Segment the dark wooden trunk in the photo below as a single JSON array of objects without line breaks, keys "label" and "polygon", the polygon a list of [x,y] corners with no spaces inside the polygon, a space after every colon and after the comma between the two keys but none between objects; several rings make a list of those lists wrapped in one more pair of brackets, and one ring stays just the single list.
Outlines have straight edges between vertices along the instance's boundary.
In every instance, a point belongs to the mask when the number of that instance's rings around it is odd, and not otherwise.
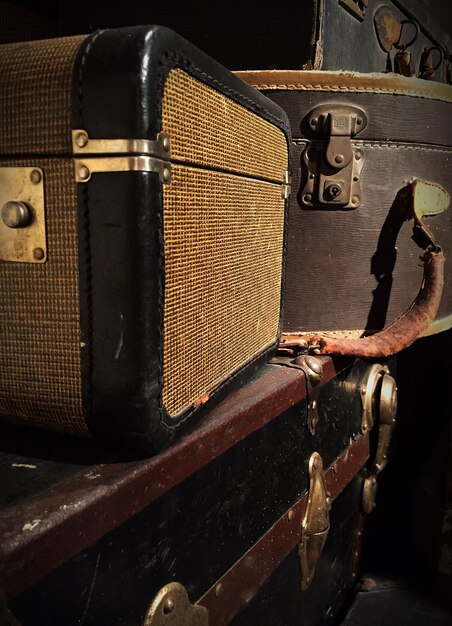
[{"label": "dark wooden trunk", "polygon": [[[323,381],[318,400],[319,420],[314,437],[307,428],[306,379],[302,371],[278,365],[267,365],[248,385],[234,392],[209,414],[198,428],[164,452],[150,459],[134,460],[94,445],[72,445],[71,455],[64,458],[70,444],[63,438],[35,438],[26,430],[3,426],[1,463],[3,473],[0,524],[2,541],[1,586],[12,612],[23,626],[93,624],[139,624],[159,588],[173,580],[184,584],[192,602],[209,607],[215,624],[226,623],[246,604],[246,594],[227,594],[230,584],[246,589],[246,583],[239,575],[245,553],[259,554],[269,540],[273,550],[281,541],[276,529],[287,523],[287,511],[297,510],[291,538],[274,558],[266,548],[256,563],[254,584],[261,585],[281,561],[286,568],[285,553],[293,575],[292,588],[299,588],[300,580],[292,553],[298,542],[307,485],[307,461],[314,450],[321,454],[333,496],[339,496],[332,513],[332,531],[311,590],[291,600],[298,607],[287,624],[298,622],[298,615],[321,618],[326,607],[319,597],[324,593],[332,601],[331,618],[339,611],[353,582],[351,543],[356,539],[360,494],[359,479],[339,495],[365,462],[365,437],[360,435],[362,414],[360,386],[372,364],[362,361],[341,364],[322,357]],[[220,579],[226,592],[216,600],[214,589]],[[266,601],[278,606],[281,598],[262,592]],[[356,462],[353,452],[344,452],[356,445]],[[331,568],[337,549],[337,566]],[[273,578],[265,589],[273,589]]]}]

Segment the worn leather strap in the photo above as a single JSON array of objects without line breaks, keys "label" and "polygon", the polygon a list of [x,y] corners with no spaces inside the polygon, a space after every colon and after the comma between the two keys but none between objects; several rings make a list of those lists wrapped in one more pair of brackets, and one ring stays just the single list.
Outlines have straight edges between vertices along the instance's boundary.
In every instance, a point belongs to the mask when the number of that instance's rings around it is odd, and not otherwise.
[{"label": "worn leather strap", "polygon": [[424,270],[421,288],[414,301],[407,311],[388,327],[370,336],[352,338],[339,335],[329,336],[328,333],[314,333],[307,336],[291,335],[284,335],[282,347],[307,349],[316,354],[368,358],[381,358],[395,354],[408,347],[417,339],[424,334],[435,319],[439,309],[444,285],[445,259],[440,247],[436,243],[432,232],[423,221],[424,215],[436,215],[446,210],[450,202],[450,195],[438,185],[426,181],[414,180],[403,190],[406,210],[406,219],[414,219],[413,239],[424,252],[423,258]]},{"label": "worn leather strap", "polygon": [[321,354],[375,358],[385,357],[399,352],[409,346],[426,331],[437,315],[443,291],[445,256],[440,252],[426,252],[423,257],[424,265],[424,274],[421,288],[415,300],[409,309],[389,327],[371,336],[353,339],[331,338],[317,335],[311,336],[308,343],[315,346],[314,353]]}]

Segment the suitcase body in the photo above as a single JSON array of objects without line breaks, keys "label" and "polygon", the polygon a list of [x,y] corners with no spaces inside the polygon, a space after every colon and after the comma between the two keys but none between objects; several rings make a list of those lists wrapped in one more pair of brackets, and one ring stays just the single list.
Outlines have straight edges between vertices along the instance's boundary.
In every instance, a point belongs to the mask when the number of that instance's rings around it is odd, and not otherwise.
[{"label": "suitcase body", "polygon": [[0,234],[1,326],[0,370],[3,382],[0,394],[1,417],[77,435],[115,436],[152,451],[168,445],[197,409],[229,382],[240,380],[245,366],[252,372],[274,347],[279,339],[285,215],[284,183],[288,162],[287,122],[284,112],[173,32],[161,27],[141,27],[98,32],[93,35],[4,45],[0,50],[3,102],[0,144],[2,189]]},{"label": "suitcase body", "polygon": [[166,6],[152,5],[138,0],[127,7],[127,11],[119,7],[112,7],[104,0],[93,5],[86,0],[78,11],[67,1],[61,4],[61,27],[64,33],[73,34],[85,32],[89,29],[130,24],[159,23],[174,29],[217,59],[231,70],[256,69],[282,69],[352,70],[362,72],[382,72],[389,70],[445,82],[451,82],[450,55],[452,49],[450,34],[422,0],[388,0],[382,3],[377,0],[303,0],[283,10],[275,10],[274,4],[269,2],[233,2],[223,6],[208,7],[201,0],[169,12]]},{"label": "suitcase body", "polygon": [[[450,327],[452,308],[452,268],[448,259],[451,251],[450,207],[451,143],[448,120],[452,110],[452,92],[449,86],[385,74],[364,74],[340,72],[238,72],[240,76],[264,92],[287,111],[291,122],[293,138],[292,163],[292,191],[290,207],[284,321],[285,336],[316,337],[321,344],[327,338],[339,341],[371,335],[392,324],[407,311],[413,313],[411,306],[426,278],[427,257],[423,252],[436,242],[442,249],[445,260],[443,286],[429,315],[412,316],[413,327],[422,321],[419,333],[434,333]],[[410,331],[407,325],[407,332],[400,335],[392,350],[402,349]],[[430,244],[418,238],[420,224],[430,232]],[[415,189],[427,189],[425,199],[417,205]],[[438,193],[442,198],[441,208],[437,205]],[[420,218],[420,203],[425,216]]]},{"label": "suitcase body", "polygon": [[[163,601],[172,600],[174,611],[201,612],[201,624],[253,624],[253,614],[271,604],[267,624],[283,609],[287,624],[331,622],[338,615],[353,584],[364,483],[368,479],[375,452],[363,423],[364,409],[361,388],[364,384],[378,407],[378,385],[371,382],[375,364],[359,362],[336,371],[330,358],[321,357],[308,361],[319,377],[315,392],[303,371],[289,365],[267,365],[249,382],[218,405],[193,432],[151,459],[137,460],[100,453],[94,442],[74,446],[74,440],[54,435],[29,438],[24,428],[3,424],[1,465],[7,479],[2,482],[0,533],[2,546],[0,586],[11,612],[23,626],[88,624],[156,624]],[[279,568],[289,569],[291,581],[282,598],[278,590]],[[182,584],[191,602],[180,609],[179,591]],[[312,424],[313,399],[317,399],[318,419]],[[386,363],[393,374],[396,363]],[[303,546],[313,545],[311,550],[303,553]],[[375,435],[381,431],[376,419]],[[378,370],[386,377],[389,370]]]}]

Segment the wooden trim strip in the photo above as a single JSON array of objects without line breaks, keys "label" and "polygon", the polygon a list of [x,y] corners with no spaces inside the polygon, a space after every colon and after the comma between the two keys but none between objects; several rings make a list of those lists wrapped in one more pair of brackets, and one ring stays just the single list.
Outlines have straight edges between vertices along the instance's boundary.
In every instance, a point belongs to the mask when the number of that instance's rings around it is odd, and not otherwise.
[{"label": "wooden trim strip", "polygon": [[380,73],[363,73],[339,71],[293,70],[256,70],[254,71],[238,71],[234,72],[237,76],[255,88],[262,91],[275,90],[326,91],[343,93],[352,92],[358,93],[369,92],[379,94],[399,95],[432,99],[452,103],[452,86],[442,83],[392,74]]},{"label": "wooden trim strip", "polygon": [[[0,515],[0,584],[8,600],[12,598],[140,511],[170,489],[304,398],[306,394],[306,382],[302,371],[274,365],[265,365],[259,376],[240,389],[230,393],[223,402],[208,413],[196,429],[164,452],[149,459],[124,463],[99,464],[77,473],[55,486],[19,504],[4,510]],[[330,357],[321,357],[325,383],[336,375],[336,369]]]},{"label": "wooden trim strip", "polygon": [[[207,609],[209,614],[209,625],[222,626],[230,622],[243,606],[250,601],[262,585],[283,560],[300,542],[301,527],[307,504],[308,495],[306,492],[244,555],[204,595],[197,603]],[[327,489],[333,501],[364,465],[369,456],[369,439],[367,434],[359,437],[325,472]]]}]

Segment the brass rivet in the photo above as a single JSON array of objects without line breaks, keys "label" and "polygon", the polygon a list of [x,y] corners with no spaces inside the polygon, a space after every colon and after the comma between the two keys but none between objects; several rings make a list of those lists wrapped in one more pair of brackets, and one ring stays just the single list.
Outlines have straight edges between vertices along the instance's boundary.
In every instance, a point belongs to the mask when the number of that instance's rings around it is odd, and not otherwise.
[{"label": "brass rivet", "polygon": [[218,597],[222,594],[223,590],[223,585],[222,583],[218,583],[215,588],[215,593],[216,597]]},{"label": "brass rivet", "polygon": [[352,204],[358,204],[360,200],[359,196],[353,196],[352,199]]},{"label": "brass rivet", "polygon": [[43,260],[45,256],[45,253],[43,249],[38,247],[33,250],[33,256],[35,260]]},{"label": "brass rivet", "polygon": [[357,118],[356,122],[358,126],[362,125],[363,123],[363,119],[361,118]]},{"label": "brass rivet", "polygon": [[89,140],[87,134],[83,132],[79,132],[75,137],[75,142],[78,147],[82,148],[86,146]]},{"label": "brass rivet", "polygon": [[310,194],[305,194],[303,198],[304,202],[311,202],[312,198],[312,195]]},{"label": "brass rivet", "polygon": [[310,123],[311,123],[312,126],[316,126],[318,123],[318,118],[312,118]]},{"label": "brass rivet", "polygon": [[163,147],[165,151],[169,151],[170,149],[170,141],[168,137],[164,137],[163,142]]},{"label": "brass rivet", "polygon": [[39,184],[42,178],[41,172],[39,170],[33,169],[30,175],[30,179],[33,184]]},{"label": "brass rivet", "polygon": [[358,151],[355,154],[355,158],[356,160],[360,160],[362,157],[362,153]]},{"label": "brass rivet", "polygon": [[295,512],[292,510],[291,509],[288,513],[288,519],[290,523],[294,518],[295,516]]},{"label": "brass rivet", "polygon": [[163,612],[164,614],[168,614],[172,612],[174,608],[174,602],[171,598],[167,598],[164,605],[163,606]]},{"label": "brass rivet", "polygon": [[164,168],[163,171],[163,178],[165,182],[169,182],[171,178],[171,172],[168,168]]},{"label": "brass rivet", "polygon": [[339,164],[343,162],[344,160],[344,156],[341,154],[337,154],[335,157],[335,162]]},{"label": "brass rivet", "polygon": [[90,173],[89,169],[85,166],[80,166],[78,170],[78,175],[81,180],[86,180],[89,178],[90,174]]}]

